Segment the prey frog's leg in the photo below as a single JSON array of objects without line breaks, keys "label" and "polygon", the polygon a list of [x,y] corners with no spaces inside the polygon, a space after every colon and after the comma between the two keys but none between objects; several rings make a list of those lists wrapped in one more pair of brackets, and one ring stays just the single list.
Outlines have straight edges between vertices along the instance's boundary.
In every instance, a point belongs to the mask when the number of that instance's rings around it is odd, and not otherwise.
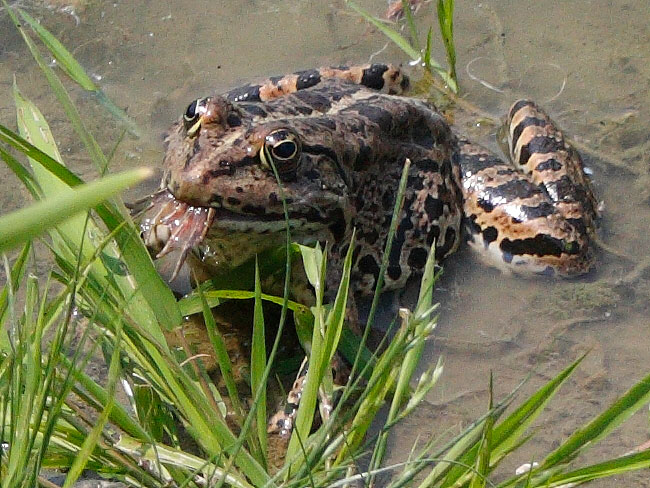
[{"label": "prey frog's leg", "polygon": [[[271,434],[281,439],[288,440],[292,434],[295,421],[308,371],[308,358],[305,357],[300,367],[293,384],[287,395],[286,402],[283,408],[277,411],[270,419],[267,426],[267,433]],[[319,411],[323,422],[327,421],[334,407],[334,402],[332,396],[323,390],[323,388],[319,388],[318,394],[319,406]],[[335,355],[331,365],[335,384],[344,384],[347,380],[347,367],[339,356]]]},{"label": "prey frog's leg", "polygon": [[565,141],[562,134],[544,112],[531,102],[522,100],[515,103],[509,111],[506,123],[511,156],[515,167],[490,154],[486,149],[461,139],[460,148],[465,220],[471,246],[490,264],[502,269],[543,274],[575,275],[588,271],[593,263],[589,242],[596,218],[596,201],[579,156]]},{"label": "prey frog's leg", "polygon": [[251,102],[268,101],[301,90],[316,86],[324,80],[335,78],[390,94],[401,94],[409,86],[409,80],[399,67],[382,64],[370,64],[365,66],[337,67],[327,67],[302,71],[282,76],[272,77],[259,83],[245,85],[231,90],[224,95],[229,101],[238,102],[242,101]]}]

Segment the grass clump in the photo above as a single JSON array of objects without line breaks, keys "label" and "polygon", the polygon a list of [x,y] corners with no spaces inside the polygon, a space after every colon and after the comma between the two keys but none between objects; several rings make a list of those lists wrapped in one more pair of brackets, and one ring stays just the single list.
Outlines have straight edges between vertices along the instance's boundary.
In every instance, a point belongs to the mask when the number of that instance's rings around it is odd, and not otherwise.
[{"label": "grass clump", "polygon": [[[12,264],[3,257],[6,280],[0,298],[0,487],[53,486],[42,474],[43,468],[56,468],[66,472],[65,486],[72,486],[85,469],[132,486],[337,487],[359,482],[380,484],[379,474],[392,474],[386,487],[562,486],[650,467],[650,452],[644,451],[577,468],[572,463],[650,400],[650,376],[644,378],[606,410],[562,442],[531,471],[494,482],[490,480],[500,463],[535,436],[528,430],[583,358],[579,359],[514,408],[515,392],[498,402],[491,393],[486,413],[450,440],[433,439],[414,448],[408,460],[399,465],[386,465],[385,456],[390,429],[416,409],[442,374],[442,361],[414,376],[425,342],[435,328],[437,307],[431,300],[436,277],[432,255],[427,262],[415,310],[400,312],[395,335],[376,355],[363,348],[372,319],[359,342],[344,326],[352,259],[350,252],[345,260],[341,281],[332,304],[325,301],[326,252],[318,246],[306,247],[291,243],[288,231],[285,248],[238,269],[219,283],[207,282],[179,301],[159,277],[121,200],[113,194],[147,174],[141,170],[87,185],[65,167],[42,113],[15,89],[20,135],[0,125],[0,156],[40,203],[21,214],[21,220],[40,214],[45,203],[60,211],[62,218],[18,228],[16,214],[0,218],[0,231],[10,246],[23,245]],[[265,423],[271,409],[267,392],[285,322],[290,311],[296,316],[297,330],[308,354],[309,370],[285,458],[274,466]],[[236,384],[220,324],[211,312],[229,300],[254,300],[253,328],[248,392]],[[173,351],[166,337],[180,329],[183,315],[202,313],[225,388],[219,388],[192,351]],[[23,11],[9,11],[101,174],[105,173],[109,161],[86,129],[56,73],[43,62],[30,34],[20,26],[16,14],[30,24]],[[317,298],[311,309],[288,299],[291,260],[300,259]],[[28,274],[33,261],[32,239],[42,232],[57,266],[44,281]],[[334,387],[329,365],[337,349],[352,362],[351,380],[344,388]],[[265,270],[284,270],[284,296],[263,294],[260,284]],[[88,361],[101,349],[108,373],[103,382],[85,373]],[[33,27],[37,36],[63,59],[69,59],[64,47],[48,38],[47,30]],[[278,324],[270,323],[261,311],[263,301],[282,307]],[[384,402],[390,407],[376,434],[367,434]],[[390,232],[394,234],[406,183],[403,176]],[[245,269],[252,273],[253,292],[226,285],[246,282]],[[27,157],[29,168],[11,155],[10,147]],[[130,405],[116,401],[117,388],[122,388]],[[86,324],[81,335],[74,333],[79,315]],[[265,337],[278,330],[270,351]],[[321,409],[322,424],[314,426],[315,410]],[[372,318],[379,294],[378,288],[371,312]]]},{"label": "grass clump", "polygon": [[453,33],[454,0],[437,0],[437,12],[440,35],[445,48],[447,64],[446,69],[432,57],[432,47],[433,27],[428,27],[423,47],[420,42],[420,37],[409,0],[401,0],[405,21],[410,36],[407,37],[390,25],[391,23],[372,15],[351,0],[347,0],[348,5],[382,33],[408,56],[413,64],[417,64],[423,67],[427,73],[439,77],[443,82],[446,88],[454,94],[458,93],[458,83],[456,71],[456,54]]}]

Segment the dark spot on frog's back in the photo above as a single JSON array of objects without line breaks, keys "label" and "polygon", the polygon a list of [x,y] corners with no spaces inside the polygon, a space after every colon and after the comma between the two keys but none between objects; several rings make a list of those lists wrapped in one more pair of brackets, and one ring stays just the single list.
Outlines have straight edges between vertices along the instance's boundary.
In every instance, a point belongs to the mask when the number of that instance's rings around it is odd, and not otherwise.
[{"label": "dark spot on frog's back", "polygon": [[354,164],[355,170],[360,170],[370,165],[371,161],[372,154],[372,150],[370,146],[366,144],[365,140],[362,138],[358,138],[357,142],[358,142],[359,147],[356,159]]},{"label": "dark spot on frog's back", "polygon": [[432,197],[431,195],[427,195],[424,206],[426,211],[428,220],[436,220],[443,215],[444,208],[444,204],[440,199]]},{"label": "dark spot on frog's back", "polygon": [[408,257],[407,263],[412,269],[419,270],[423,269],[425,265],[428,255],[428,251],[424,248],[418,247],[411,250]]},{"label": "dark spot on frog's back", "polygon": [[314,86],[320,82],[321,78],[320,73],[316,70],[307,70],[296,73],[298,76],[296,84],[296,90],[302,90]]},{"label": "dark spot on frog's back", "polygon": [[252,101],[250,102],[260,101],[260,85],[247,85],[242,87],[234,89],[230,91],[226,94],[226,98],[231,101]]},{"label": "dark spot on frog's back", "polygon": [[[482,233],[485,244],[488,245],[492,242],[496,240],[498,236],[498,232],[496,228],[492,226],[488,226],[490,227],[485,228]],[[480,227],[479,230],[480,232]]]},{"label": "dark spot on frog's back", "polygon": [[227,119],[227,124],[231,127],[239,127],[241,124],[241,118],[236,114],[232,112],[228,114]]},{"label": "dark spot on frog's back", "polygon": [[345,217],[343,210],[339,208],[337,208],[328,215],[328,219],[331,223],[329,226],[330,233],[331,232],[335,242],[340,242],[344,240],[347,228]]},{"label": "dark spot on frog's back", "polygon": [[365,255],[358,261],[357,266],[360,272],[364,274],[369,274],[373,275],[376,281],[379,274],[380,268],[375,258],[371,255]]},{"label": "dark spot on frog's back", "polygon": [[415,161],[414,165],[417,169],[424,172],[437,173],[440,171],[440,167],[437,161],[427,158],[423,159]]},{"label": "dark spot on frog's back", "polygon": [[374,105],[368,103],[366,104],[359,104],[355,105],[357,112],[364,117],[368,118],[372,122],[378,125],[381,130],[389,133],[393,125],[394,115],[389,111]]},{"label": "dark spot on frog's back", "polygon": [[437,248],[436,253],[437,258],[441,259],[447,255],[454,247],[456,243],[456,232],[454,228],[448,227],[445,233],[445,240],[443,246]]},{"label": "dark spot on frog's back", "polygon": [[307,105],[320,112],[324,112],[328,111],[331,107],[331,102],[332,98],[315,91],[305,90],[296,92],[293,96],[300,100],[303,104]]},{"label": "dark spot on frog's back", "polygon": [[383,88],[384,84],[383,74],[388,70],[388,66],[383,64],[374,64],[364,70],[362,75],[361,84],[368,87],[373,89],[380,90]]}]

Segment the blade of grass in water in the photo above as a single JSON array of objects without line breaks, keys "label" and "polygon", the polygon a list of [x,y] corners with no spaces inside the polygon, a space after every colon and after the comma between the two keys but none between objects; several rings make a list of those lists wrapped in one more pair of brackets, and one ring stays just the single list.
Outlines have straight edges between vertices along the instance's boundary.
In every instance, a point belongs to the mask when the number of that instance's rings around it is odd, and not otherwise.
[{"label": "blade of grass in water", "polygon": [[[432,58],[429,50],[428,54],[420,52],[420,49],[415,47],[397,31],[379,20],[350,0],[347,0],[347,4],[367,21],[373,25],[411,58],[413,62],[422,63],[429,71],[433,71],[439,75],[453,93],[458,93],[458,86],[456,80],[450,76],[450,72],[455,73],[455,67],[449,72],[442,67],[436,60]],[[453,54],[453,59],[455,64],[455,51],[451,51]],[[450,25],[445,25],[449,32],[453,32],[449,31]],[[406,9],[407,15],[410,13],[410,9]],[[453,38],[450,45],[453,49]],[[413,22],[408,25],[414,27]],[[413,41],[418,45],[418,41]],[[415,39],[418,39],[416,34]],[[425,61],[425,55],[427,56]]]},{"label": "blade of grass in water", "polygon": [[446,52],[447,61],[449,68],[448,73],[456,88],[452,90],[457,93],[456,57],[453,33],[453,24],[454,0],[438,0],[437,7],[438,17],[441,35]]},{"label": "blade of grass in water", "polygon": [[255,275],[254,310],[253,333],[251,344],[251,390],[253,398],[259,396],[259,405],[257,411],[257,435],[261,453],[261,457],[260,461],[263,466],[267,466],[266,394],[267,383],[263,381],[263,376],[266,365],[265,328],[264,316],[262,306],[260,274],[256,258]]},{"label": "blade of grass in water", "polygon": [[101,104],[126,127],[129,133],[136,137],[140,137],[140,133],[134,121],[108,97],[104,93],[92,80],[70,52],[66,49],[64,45],[46,29],[26,12],[20,9],[17,10],[23,19],[34,31],[56,60],[58,64],[66,73],[69,77],[77,83],[85,90],[93,93]]},{"label": "blade of grass in water", "polygon": [[587,425],[576,432],[557,449],[547,456],[540,469],[549,468],[572,458],[588,448],[594,445],[632,415],[640,408],[650,402],[650,376],[649,374],[631,388],[608,409],[599,415]]},{"label": "blade of grass in water", "polygon": [[108,377],[107,396],[108,400],[95,424],[88,435],[84,440],[80,450],[71,466],[64,483],[63,488],[70,488],[77,480],[88,463],[97,443],[104,432],[104,427],[108,420],[115,401],[115,392],[120,373],[120,361],[122,330],[123,322],[119,320],[115,334],[115,343],[113,346],[113,351],[109,366]]},{"label": "blade of grass in water", "polygon": [[[583,360],[585,356],[582,356],[539,389],[522,404],[518,407],[493,429],[492,438],[492,456],[498,460],[515,447],[526,430],[542,412],[559,389]],[[467,477],[467,471],[460,467],[452,467],[445,479],[446,484],[450,485],[462,477]],[[460,461],[469,465],[475,462],[478,452],[478,446],[474,446]]]},{"label": "blade of grass in water", "polygon": [[22,209],[0,218],[0,253],[38,236],[46,230],[55,226],[70,217],[95,206],[121,191],[150,177],[153,173],[146,167],[109,176],[75,189],[69,193],[43,200],[27,208]]},{"label": "blade of grass in water", "polygon": [[[478,445],[478,456],[474,473],[473,473],[469,488],[485,488],[490,470],[490,463],[492,443],[492,433],[495,420],[494,416],[490,414],[487,419],[484,425],[482,437]],[[488,412],[493,412],[493,377],[490,373],[489,391]]]},{"label": "blade of grass in water", "polygon": [[[370,23],[385,35],[409,56],[414,61],[420,59],[420,52],[411,45],[406,38],[403,37],[399,32],[388,26],[374,17],[368,12],[351,1],[347,1],[348,5]],[[434,66],[436,61],[431,61]]]},{"label": "blade of grass in water", "polygon": [[226,345],[222,335],[218,329],[216,322],[209,305],[204,294],[199,287],[197,288],[202,307],[203,317],[205,322],[207,333],[217,360],[218,365],[228,393],[235,415],[241,420],[244,416],[243,409],[240,401],[238,392],[233,374],[233,368],[228,354]]},{"label": "blade of grass in water", "polygon": [[402,6],[405,16],[407,25],[408,25],[411,37],[411,41],[415,49],[419,52],[421,51],[419,41],[417,28],[415,24],[414,19],[413,13],[411,8],[409,0],[402,0]]},{"label": "blade of grass in water", "polygon": [[66,114],[77,134],[86,148],[92,160],[100,172],[106,167],[107,160],[96,141],[86,128],[77,110],[60,80],[48,65],[43,58],[37,47],[23,28],[12,9],[9,8],[5,0],[3,0],[7,12],[16,27],[22,36],[32,55],[46,77],[55,95],[63,107]]}]

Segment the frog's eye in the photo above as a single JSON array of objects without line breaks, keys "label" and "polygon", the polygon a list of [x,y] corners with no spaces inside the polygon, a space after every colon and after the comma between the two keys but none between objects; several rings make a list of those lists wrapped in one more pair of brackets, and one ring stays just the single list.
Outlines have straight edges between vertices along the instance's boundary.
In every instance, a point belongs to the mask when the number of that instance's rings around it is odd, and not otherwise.
[{"label": "frog's eye", "polygon": [[205,114],[207,109],[207,105],[211,98],[201,98],[193,101],[187,108],[183,116],[184,125],[188,135],[192,136],[196,134],[200,128],[201,124],[201,116]]},{"label": "frog's eye", "polygon": [[260,159],[263,165],[271,170],[274,164],[278,174],[282,180],[287,181],[295,179],[298,166],[300,160],[301,146],[297,135],[288,129],[278,129],[268,134],[265,139],[265,144],[263,149],[260,153]]}]

